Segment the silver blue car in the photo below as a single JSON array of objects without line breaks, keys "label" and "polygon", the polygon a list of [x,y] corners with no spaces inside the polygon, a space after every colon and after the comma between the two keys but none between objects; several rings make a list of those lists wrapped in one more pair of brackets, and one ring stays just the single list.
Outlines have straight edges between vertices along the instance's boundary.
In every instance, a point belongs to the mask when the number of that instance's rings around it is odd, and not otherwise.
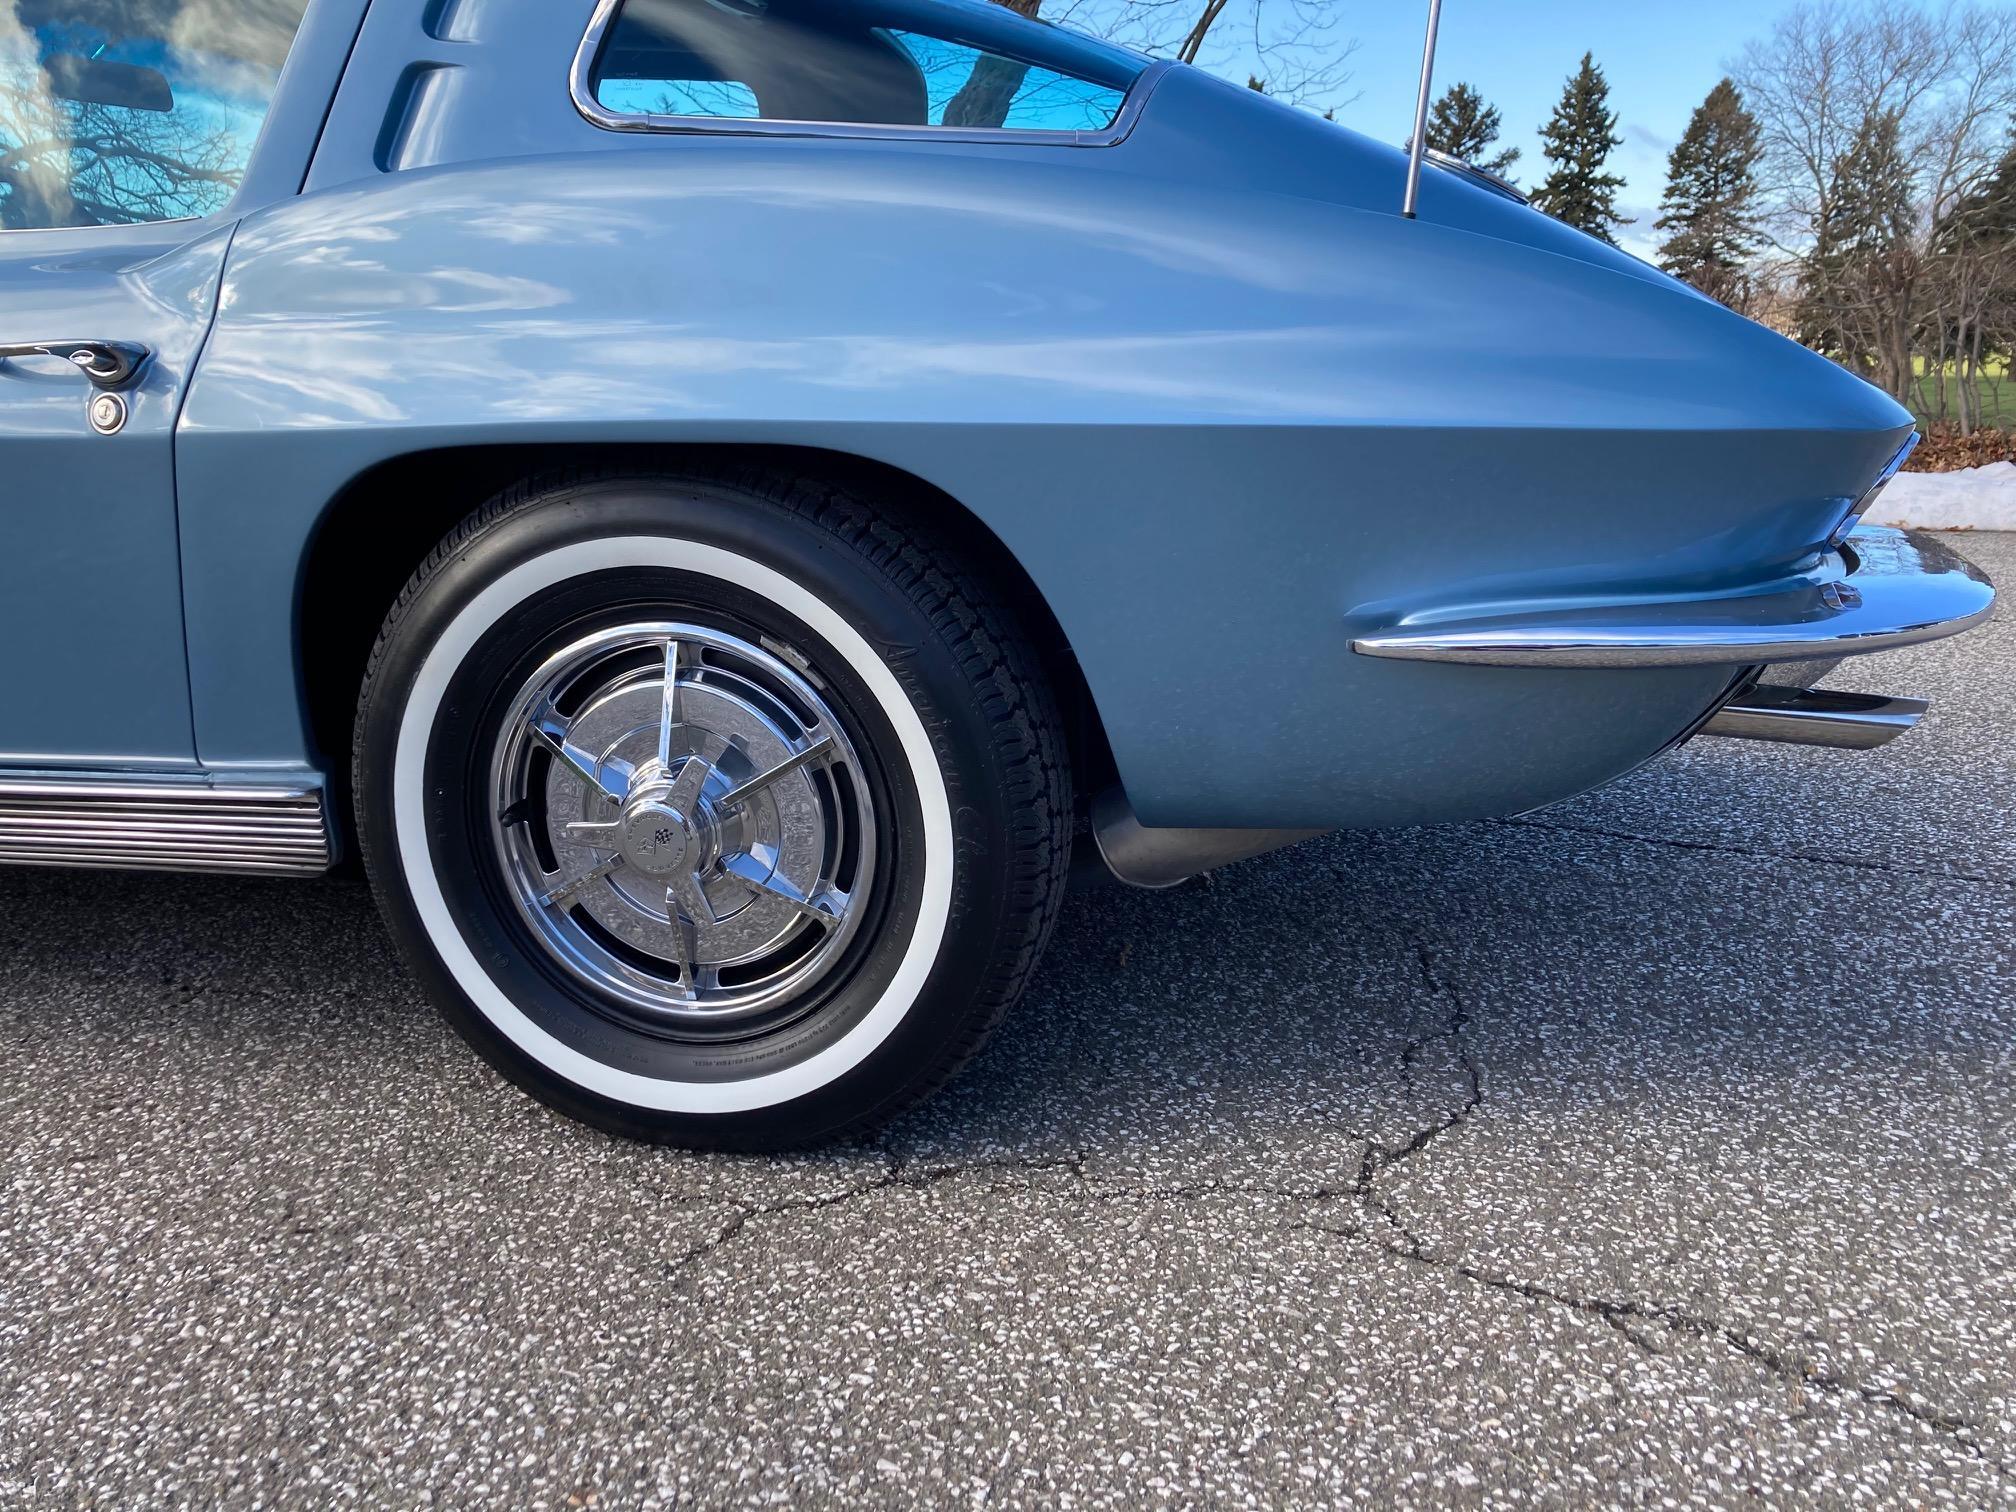
[{"label": "silver blue car", "polygon": [[1321,831],[1513,815],[1592,788],[1703,732],[1867,747],[1907,728],[1923,705],[1815,690],[1823,663],[1963,630],[1991,612],[1992,588],[1948,549],[1859,521],[1912,440],[1911,418],[1858,378],[1550,219],[1462,164],[1432,164],[1403,215],[1404,154],[1245,90],[972,0],[0,0],[0,861],[306,875],[361,856],[411,968],[464,1037],[504,1075],[569,1114],[623,1134],[708,1146],[779,1147],[861,1131],[927,1095],[972,1056],[1036,969],[1076,852],[1151,887]]}]

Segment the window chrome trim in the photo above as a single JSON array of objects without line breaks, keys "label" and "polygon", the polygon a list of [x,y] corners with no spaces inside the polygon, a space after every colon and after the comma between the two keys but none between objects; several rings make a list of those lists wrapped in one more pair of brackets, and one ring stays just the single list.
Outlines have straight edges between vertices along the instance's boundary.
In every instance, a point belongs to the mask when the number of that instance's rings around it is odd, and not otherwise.
[{"label": "window chrome trim", "polygon": [[608,33],[624,0],[599,0],[570,67],[569,88],[575,108],[586,121],[603,130],[626,133],[751,136],[782,138],[825,138],[1074,147],[1110,147],[1129,136],[1160,79],[1178,64],[1168,59],[1150,61],[1127,89],[1112,125],[1095,132],[1010,128],[980,128],[890,124],[872,124],[722,117],[624,114],[607,109],[594,95],[593,75]]},{"label": "window chrome trim", "polygon": [[157,220],[36,227],[0,227],[0,237],[14,237],[30,235],[139,230],[144,231],[162,227],[198,225],[214,221],[224,225],[235,219],[228,204],[225,210],[202,216],[180,216]]},{"label": "window chrome trim", "polygon": [[1442,150],[1429,147],[1424,152],[1425,160],[1446,171],[1476,183],[1485,188],[1523,205],[1531,205],[1530,197],[1502,176]]}]

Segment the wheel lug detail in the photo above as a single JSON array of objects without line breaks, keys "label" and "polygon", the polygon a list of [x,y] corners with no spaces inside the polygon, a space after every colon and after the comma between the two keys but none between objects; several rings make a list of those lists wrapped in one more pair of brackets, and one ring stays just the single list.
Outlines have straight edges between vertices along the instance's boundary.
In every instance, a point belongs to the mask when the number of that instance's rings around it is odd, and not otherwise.
[{"label": "wheel lug detail", "polygon": [[[496,811],[521,820],[500,828],[498,841],[535,934],[562,966],[603,995],[684,1031],[780,1010],[833,964],[861,922],[857,905],[876,864],[875,809],[830,697],[771,651],[725,633],[686,625],[638,625],[597,632],[551,657],[513,705],[523,736],[501,768]],[[528,768],[524,751],[541,749],[547,759]]]}]

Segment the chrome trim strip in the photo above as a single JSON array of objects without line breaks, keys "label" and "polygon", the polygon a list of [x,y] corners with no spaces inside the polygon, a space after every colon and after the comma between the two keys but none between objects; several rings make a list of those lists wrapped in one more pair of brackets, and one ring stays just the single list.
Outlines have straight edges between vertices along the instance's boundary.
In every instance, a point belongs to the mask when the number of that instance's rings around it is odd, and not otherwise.
[{"label": "chrome trim strip", "polygon": [[1099,132],[1048,131],[1027,129],[946,127],[925,125],[888,125],[716,117],[627,115],[607,109],[594,95],[593,73],[609,29],[624,0],[599,0],[569,69],[569,92],[577,112],[593,126],[613,132],[942,142],[1067,147],[1110,147],[1129,136],[1160,79],[1178,64],[1168,58],[1148,62],[1127,91],[1111,126]]},{"label": "chrome trim strip", "polygon": [[1843,691],[1760,685],[1737,697],[1715,714],[1701,729],[1705,735],[1858,750],[1877,748],[1916,726],[1930,705],[1922,699],[1884,697]]},{"label": "chrome trim strip", "polygon": [[1480,186],[1522,205],[1531,205],[1530,197],[1504,177],[1438,149],[1426,148],[1425,159],[1442,170],[1475,182]]},{"label": "chrome trim strip", "polygon": [[1838,549],[1861,522],[1881,494],[1899,473],[1923,439],[1921,433],[1914,428],[1875,480],[1854,503],[1832,533],[1827,543],[1829,549]]},{"label": "chrome trim strip", "polygon": [[1756,664],[1844,657],[1895,649],[1960,633],[1987,620],[1993,612],[1995,589],[1983,573],[1933,536],[1865,525],[1853,531],[1835,563],[1843,570],[1829,576],[1802,578],[1777,592],[1621,605],[1590,605],[1403,627],[1351,639],[1353,652],[1379,658],[1504,667],[1603,668]]},{"label": "chrome trim strip", "polygon": [[[115,223],[110,225],[100,224],[0,228],[0,237],[87,232],[150,230],[159,227],[196,224],[214,218],[209,215],[199,216],[180,216],[154,220]],[[234,220],[241,217],[229,217]]]},{"label": "chrome trim strip", "polygon": [[1906,438],[1890,461],[1864,495],[1860,506],[1865,509],[1875,498],[1901,471],[1911,456],[1922,442],[1923,434],[1914,429]]},{"label": "chrome trim strip", "polygon": [[228,783],[95,773],[73,777],[49,773],[0,775],[0,864],[16,865],[308,876],[327,871],[334,858],[324,790],[310,783]]}]

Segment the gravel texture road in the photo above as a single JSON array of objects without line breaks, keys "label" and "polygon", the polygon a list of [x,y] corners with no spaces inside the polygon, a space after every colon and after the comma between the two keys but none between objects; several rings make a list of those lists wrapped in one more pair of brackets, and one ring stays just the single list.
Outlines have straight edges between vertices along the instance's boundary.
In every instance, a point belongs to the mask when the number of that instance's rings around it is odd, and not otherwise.
[{"label": "gravel texture road", "polygon": [[[1029,999],[966,1077],[872,1145],[794,1159],[707,1158],[620,1144],[560,1121],[501,1084],[453,1039],[397,968],[363,886],[0,871],[0,1504],[612,1507],[753,1504],[1119,1504],[2006,1503],[2016,1491],[2016,818],[2016,615],[1977,635],[1845,667],[1836,684],[1935,698],[1923,728],[1873,755],[1703,740],[1608,790],[1522,821],[1323,840],[1166,896],[1097,889],[1075,896]],[[2016,585],[2016,535],[1962,538],[1960,545]]]}]

